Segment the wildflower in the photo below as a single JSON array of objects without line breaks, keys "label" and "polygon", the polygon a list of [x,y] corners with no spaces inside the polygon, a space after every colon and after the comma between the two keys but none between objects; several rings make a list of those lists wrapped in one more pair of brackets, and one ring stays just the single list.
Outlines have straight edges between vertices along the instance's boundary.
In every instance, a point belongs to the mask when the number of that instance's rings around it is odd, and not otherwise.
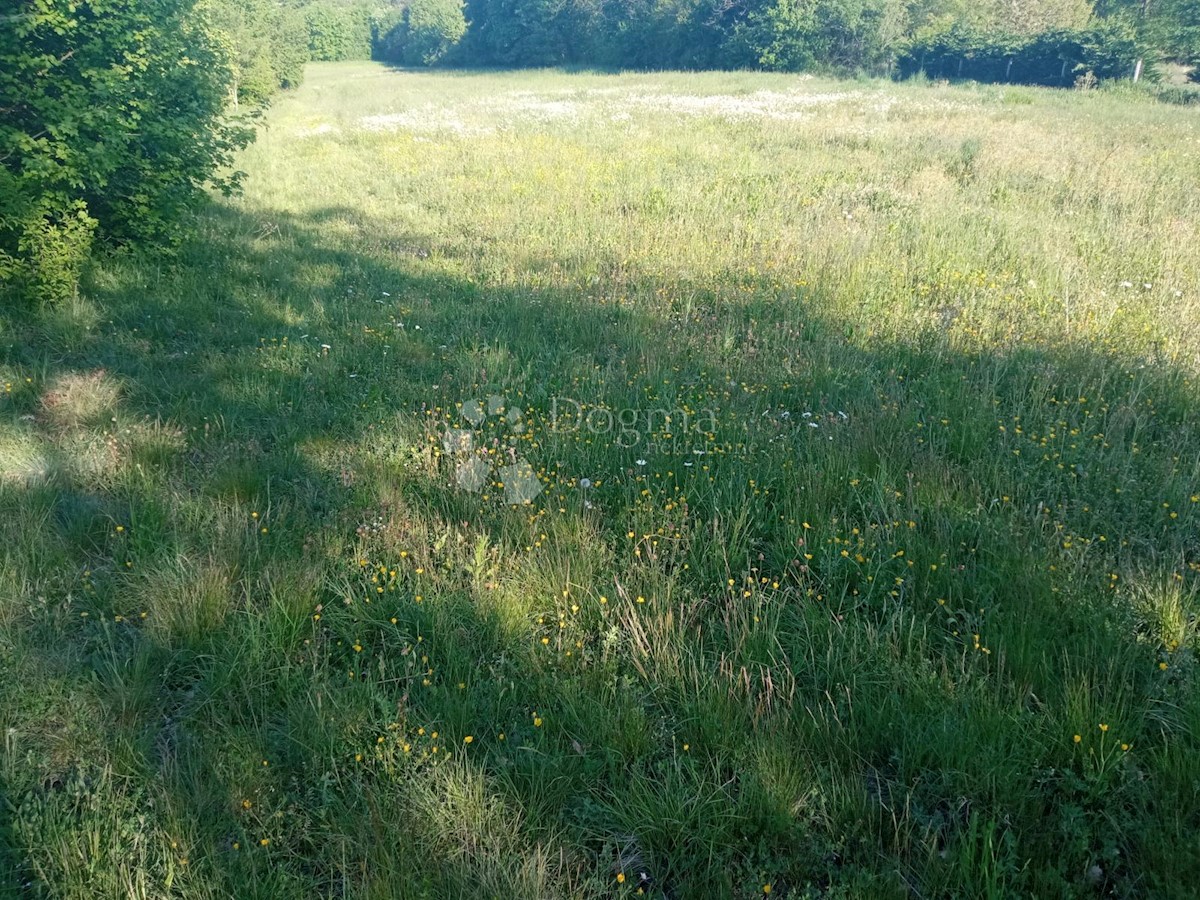
[{"label": "wildflower", "polygon": [[581,478],[579,481],[579,487],[584,490],[588,489],[592,487],[592,481],[587,478]]},{"label": "wildflower", "polygon": [[623,884],[625,881],[625,877],[624,873],[618,873],[616,877],[617,884]]},{"label": "wildflower", "polygon": [[472,735],[466,735],[463,740],[464,744],[471,744],[474,739]]},{"label": "wildflower", "polygon": [[1075,734],[1073,737],[1073,742],[1077,744],[1081,742],[1082,738],[1080,734]]},{"label": "wildflower", "polygon": [[1102,733],[1106,733],[1109,729],[1109,726],[1104,723],[1099,724],[1099,728]]}]

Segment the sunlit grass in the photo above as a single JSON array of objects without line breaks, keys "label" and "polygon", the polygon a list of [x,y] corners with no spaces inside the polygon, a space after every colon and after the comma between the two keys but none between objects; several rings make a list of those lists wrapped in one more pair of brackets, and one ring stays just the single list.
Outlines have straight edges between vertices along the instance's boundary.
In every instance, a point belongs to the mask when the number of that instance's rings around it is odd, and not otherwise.
[{"label": "sunlit grass", "polygon": [[359,64],[314,67],[302,92],[282,98],[244,158],[245,196],[216,203],[176,265],[116,257],[98,267],[74,307],[4,321],[0,370],[0,726],[4,734],[0,863],[13,891],[48,896],[626,897],[791,896],[1187,896],[1200,874],[1196,668],[1200,443],[1196,434],[1200,191],[1194,115],[1138,96],[724,74],[406,73]]}]

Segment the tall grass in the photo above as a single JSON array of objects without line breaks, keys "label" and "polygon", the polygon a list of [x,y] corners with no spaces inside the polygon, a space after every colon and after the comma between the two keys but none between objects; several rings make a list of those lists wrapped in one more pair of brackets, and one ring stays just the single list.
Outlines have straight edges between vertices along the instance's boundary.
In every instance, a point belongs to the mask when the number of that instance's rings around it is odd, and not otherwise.
[{"label": "tall grass", "polygon": [[1199,155],[1194,115],[1140,96],[816,80],[764,75],[419,74],[342,63],[313,67],[304,89],[281,100],[244,158],[245,196],[215,204],[178,264],[115,257],[98,267],[73,307],[0,321],[0,728],[0,869],[12,894],[63,897],[375,897],[1188,896],[1200,877],[1196,664],[1200,443],[1197,433]]}]

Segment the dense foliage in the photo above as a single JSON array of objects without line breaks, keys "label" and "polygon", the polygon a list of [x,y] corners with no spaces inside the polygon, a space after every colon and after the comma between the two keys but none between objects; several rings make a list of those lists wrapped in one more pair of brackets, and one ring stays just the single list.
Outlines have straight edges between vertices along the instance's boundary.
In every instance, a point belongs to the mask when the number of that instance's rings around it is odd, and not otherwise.
[{"label": "dense foliage", "polygon": [[1185,64],[1200,59],[1200,0],[1166,0],[1148,5],[1139,0],[723,0],[467,0],[461,12],[458,0],[395,0],[372,11],[372,44],[376,58],[406,65],[443,63],[472,66],[594,65],[638,69],[761,68],[788,71],[816,68],[884,74],[924,69],[932,76],[1070,86],[1078,78],[1117,78],[1132,75],[1138,60],[1170,59]]},{"label": "dense foliage", "polygon": [[306,24],[308,37],[308,58],[315,61],[331,61],[370,58],[372,49],[370,28],[371,14],[369,6],[359,2],[337,2],[333,0],[314,1],[295,3],[296,8]]},{"label": "dense foliage", "polygon": [[[95,241],[162,248],[178,242],[185,213],[204,198],[206,187],[233,188],[237,176],[217,176],[251,134],[228,117],[242,103],[258,107],[280,89],[299,85],[306,61],[370,57],[371,51],[370,8],[363,3],[323,0],[29,0],[21,13],[5,14],[0,39],[0,277],[4,297],[50,303],[72,294]],[[434,62],[438,53],[428,48],[411,61]],[[416,31],[428,43],[428,16]]]},{"label": "dense foliage", "polygon": [[372,7],[360,2],[340,2],[336,0],[293,0],[285,3],[278,0],[201,0],[208,27],[224,45],[232,73],[231,93],[234,103],[262,104],[278,90],[298,86],[303,76],[303,65],[309,61],[330,61],[371,58],[372,52]]},{"label": "dense foliage", "polygon": [[257,102],[275,88],[291,86],[298,66],[272,62],[290,53],[314,60],[373,58],[408,66],[443,64],[479,67],[582,65],[640,69],[756,68],[785,71],[813,69],[911,74],[922,67],[931,76],[1070,86],[1081,74],[1100,79],[1129,76],[1142,56],[1187,63],[1200,59],[1200,0],[1164,0],[1147,6],[1139,0],[696,0],[294,0],[284,3],[267,0],[206,0],[226,11],[219,30],[235,36],[235,60],[248,60],[247,71],[258,75],[239,79],[239,97]]},{"label": "dense foliage", "polygon": [[271,0],[205,0],[205,9],[209,26],[223,44],[230,67],[231,81],[230,85],[231,99],[235,102],[263,103],[279,89],[297,86],[302,79],[304,65],[310,57],[310,32],[308,23],[299,8],[281,6]]},{"label": "dense foliage", "polygon": [[0,269],[5,295],[55,301],[73,290],[94,238],[164,245],[173,242],[180,217],[196,200],[247,135],[224,121],[230,72],[219,44],[194,14],[194,0],[35,0],[23,14],[10,16],[0,36]]},{"label": "dense foliage", "polygon": [[372,43],[376,58],[405,65],[431,65],[441,61],[466,33],[467,25],[461,0],[411,0],[405,6],[388,9],[372,18]]},{"label": "dense foliage", "polygon": [[981,32],[968,29],[953,29],[914,43],[899,59],[899,71],[906,76],[922,72],[934,78],[962,78],[988,82],[1018,83],[1065,87],[1083,80],[1118,78],[1131,75],[1136,62],[1144,53],[1136,32],[1128,23],[1118,20],[1083,29],[1056,31],[1027,36]]}]

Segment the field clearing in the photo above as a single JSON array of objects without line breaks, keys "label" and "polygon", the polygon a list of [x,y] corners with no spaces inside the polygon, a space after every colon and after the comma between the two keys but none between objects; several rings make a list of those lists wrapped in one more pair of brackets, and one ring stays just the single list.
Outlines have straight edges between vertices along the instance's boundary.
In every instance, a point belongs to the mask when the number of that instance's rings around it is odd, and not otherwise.
[{"label": "field clearing", "polygon": [[245,193],[216,201],[176,264],[117,256],[96,267],[77,302],[36,318],[0,315],[0,885],[16,897],[259,897],[1191,897],[1200,879],[1200,431],[1200,119],[1133,93],[836,81],[771,74],[411,73],[368,64],[321,64],[273,107],[243,159]]}]

